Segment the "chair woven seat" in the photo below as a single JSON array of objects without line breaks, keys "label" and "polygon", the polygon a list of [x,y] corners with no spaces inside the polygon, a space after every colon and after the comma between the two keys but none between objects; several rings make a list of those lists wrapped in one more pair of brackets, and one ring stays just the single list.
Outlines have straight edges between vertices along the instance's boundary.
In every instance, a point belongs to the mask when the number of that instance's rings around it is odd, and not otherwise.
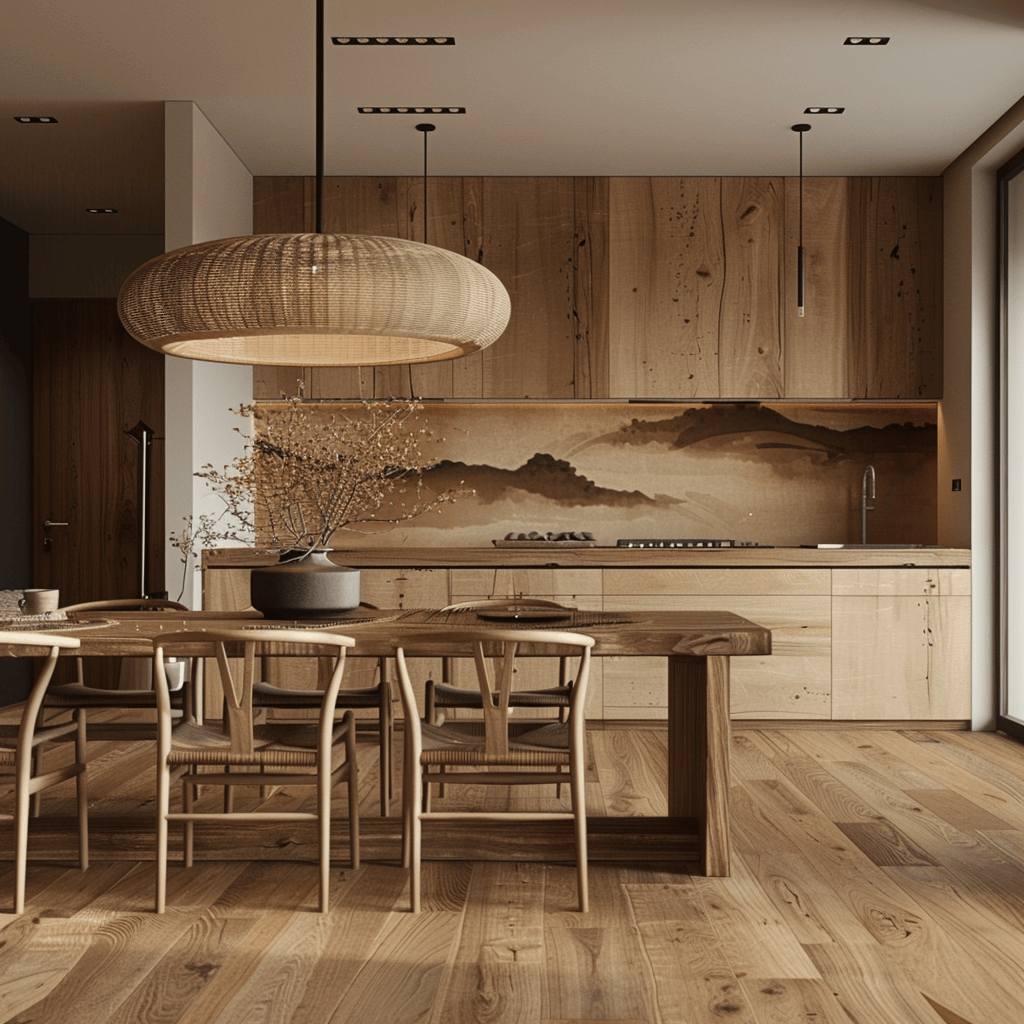
[{"label": "chair woven seat", "polygon": [[[512,690],[509,699],[509,707],[550,707],[569,708],[571,687],[567,686],[555,686],[546,689]],[[479,693],[449,684],[434,682],[433,687],[435,707],[479,708],[481,704]]]},{"label": "chair woven seat", "polygon": [[[322,691],[284,688],[264,682],[258,682],[253,685],[253,708],[266,707],[304,709],[319,708],[322,701]],[[341,689],[339,696],[339,704],[344,707],[377,708],[379,700],[379,692],[376,686],[371,688]]]},{"label": "chair woven seat", "polygon": [[[74,708],[85,707],[119,709],[154,709],[156,705],[154,693],[150,690],[127,690],[93,687],[80,683],[71,683],[49,687],[44,704],[48,708]],[[181,708],[184,704],[183,690],[171,691],[172,707]]]},{"label": "chair woven seat", "polygon": [[[542,751],[551,757],[560,759],[549,763],[569,764],[570,738],[567,723],[557,722],[541,723],[531,722],[510,722],[508,726],[509,748],[517,753],[527,751]],[[486,750],[486,731],[483,721],[457,720],[435,726],[425,722],[421,727],[425,757],[432,748],[452,750],[462,747],[478,754]]]},{"label": "chair woven seat", "polygon": [[[16,756],[20,730],[18,726],[10,725],[0,725],[0,764],[12,766],[16,764]],[[78,727],[75,721],[45,728],[44,732],[36,731],[32,738],[32,746],[36,747],[60,738],[74,736],[77,732]]]}]

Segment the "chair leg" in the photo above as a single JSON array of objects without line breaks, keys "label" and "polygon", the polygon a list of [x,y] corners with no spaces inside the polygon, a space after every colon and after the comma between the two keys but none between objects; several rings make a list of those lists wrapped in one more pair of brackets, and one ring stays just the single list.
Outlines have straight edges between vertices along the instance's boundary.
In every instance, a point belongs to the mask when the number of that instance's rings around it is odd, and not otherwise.
[{"label": "chair leg", "polygon": [[[28,767],[23,770],[20,763],[16,779],[15,818],[15,879],[14,914],[24,913],[27,866],[28,829],[31,801]],[[31,758],[27,764],[31,766]]]},{"label": "chair leg", "polygon": [[319,913],[327,913],[329,909],[330,857],[331,786],[331,767],[329,762],[319,764],[317,780],[317,812],[319,859]]},{"label": "chair leg", "polygon": [[355,718],[353,712],[348,712],[350,718],[350,727],[346,740],[346,762],[348,766],[348,798],[350,853],[351,866],[353,870],[360,868],[361,858],[359,824],[359,781],[358,764],[356,748],[356,727]]},{"label": "chair leg", "polygon": [[382,679],[380,684],[381,694],[381,704],[379,710],[379,756],[381,817],[388,817],[390,813],[390,801],[393,791],[392,764],[393,720],[393,710],[386,680],[383,676],[384,667],[381,665]]},{"label": "chair leg", "polygon": [[[194,863],[194,821],[186,820],[183,824],[183,866],[190,869]],[[182,808],[185,813],[193,813],[195,804],[196,784],[190,779],[194,768],[189,768],[182,777]]]},{"label": "chair leg", "polygon": [[413,803],[413,795],[416,785],[412,763],[413,759],[410,754],[409,732],[407,728],[404,733],[403,752],[403,775],[401,800],[402,804],[402,867],[406,869],[410,868],[411,862],[411,846],[412,824],[411,816],[418,808],[419,795],[415,797],[417,804]]},{"label": "chair leg", "polygon": [[410,901],[412,913],[419,913],[421,909],[421,867],[422,821],[420,812],[422,783],[422,776],[420,766],[415,764],[410,774],[414,780],[412,799],[409,802],[409,857],[410,879]]},{"label": "chair leg", "polygon": [[[35,746],[32,751],[32,762],[31,773],[32,777],[37,777],[42,774],[41,763],[42,746]],[[36,818],[41,817],[42,803],[42,790],[37,790],[32,794],[31,801],[31,817]]]},{"label": "chair leg", "polygon": [[168,847],[168,825],[170,778],[170,771],[166,763],[160,763],[157,769],[157,819],[156,852],[156,889],[155,912],[161,914],[165,912]]},{"label": "chair leg", "polygon": [[570,776],[570,787],[574,824],[575,847],[577,862],[579,910],[585,913],[589,911],[587,832],[584,783],[584,774],[582,770],[578,771],[572,770]]},{"label": "chair leg", "polygon": [[88,794],[86,761],[87,751],[86,719],[84,715],[78,715],[75,743],[75,756],[77,769],[76,782],[78,828],[79,832],[79,862],[81,870],[85,870],[89,867],[88,830]]}]

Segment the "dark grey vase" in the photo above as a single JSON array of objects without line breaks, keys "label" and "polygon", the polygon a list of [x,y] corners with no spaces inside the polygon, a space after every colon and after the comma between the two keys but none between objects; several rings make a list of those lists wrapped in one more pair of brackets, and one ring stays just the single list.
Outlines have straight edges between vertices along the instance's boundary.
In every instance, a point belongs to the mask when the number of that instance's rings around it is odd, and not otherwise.
[{"label": "dark grey vase", "polygon": [[251,604],[267,618],[284,619],[311,619],[327,617],[359,607],[360,598],[360,572],[352,568],[339,566],[330,561],[326,551],[316,551],[301,560],[296,560],[289,554],[280,556],[285,560],[275,565],[252,569],[250,580]]}]

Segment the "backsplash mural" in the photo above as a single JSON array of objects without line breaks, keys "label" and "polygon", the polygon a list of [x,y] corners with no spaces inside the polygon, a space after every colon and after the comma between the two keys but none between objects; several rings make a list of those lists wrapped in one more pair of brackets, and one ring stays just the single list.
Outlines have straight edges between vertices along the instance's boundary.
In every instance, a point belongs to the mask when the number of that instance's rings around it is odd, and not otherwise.
[{"label": "backsplash mural", "polygon": [[[433,491],[461,485],[476,492],[400,527],[381,532],[335,534],[334,545],[485,546],[509,533],[587,531],[601,544],[614,545],[619,538],[704,538],[787,545],[860,541],[862,480],[869,464],[875,469],[876,495],[866,519],[869,543],[936,543],[937,410],[933,403],[904,405],[847,403],[834,405],[611,403],[428,403],[419,416],[445,441],[439,448],[445,458],[423,478]],[[358,404],[325,402],[314,404],[326,417],[344,407],[346,414],[357,414]]]}]

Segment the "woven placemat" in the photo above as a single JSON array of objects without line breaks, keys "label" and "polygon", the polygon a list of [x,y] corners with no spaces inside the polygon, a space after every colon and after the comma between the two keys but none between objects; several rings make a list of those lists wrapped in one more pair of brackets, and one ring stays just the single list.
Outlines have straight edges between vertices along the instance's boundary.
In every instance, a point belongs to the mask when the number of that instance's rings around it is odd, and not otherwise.
[{"label": "woven placemat", "polygon": [[0,619],[0,631],[14,631],[46,633],[68,631],[77,631],[90,629],[103,628],[118,624],[118,620],[102,619],[76,620],[72,618],[54,619],[47,620],[41,616],[23,616],[20,620]]}]

